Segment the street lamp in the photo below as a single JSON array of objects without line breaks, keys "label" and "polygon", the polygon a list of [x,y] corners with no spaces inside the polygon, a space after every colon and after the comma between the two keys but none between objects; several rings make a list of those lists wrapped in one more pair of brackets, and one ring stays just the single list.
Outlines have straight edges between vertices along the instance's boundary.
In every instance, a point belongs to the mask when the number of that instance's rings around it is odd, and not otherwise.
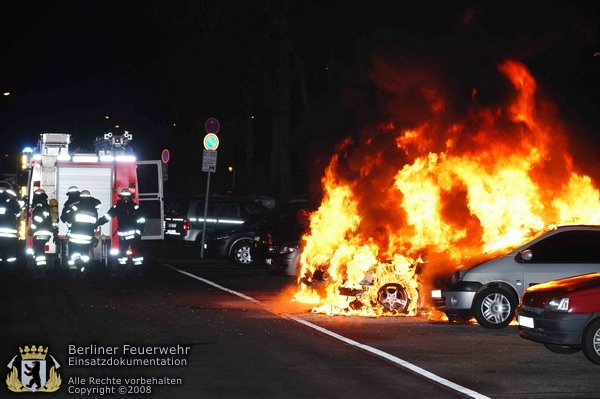
[{"label": "street lamp", "polygon": [[232,193],[234,193],[235,185],[235,169],[233,166],[229,166],[228,169],[228,171],[232,173],[231,194]]}]

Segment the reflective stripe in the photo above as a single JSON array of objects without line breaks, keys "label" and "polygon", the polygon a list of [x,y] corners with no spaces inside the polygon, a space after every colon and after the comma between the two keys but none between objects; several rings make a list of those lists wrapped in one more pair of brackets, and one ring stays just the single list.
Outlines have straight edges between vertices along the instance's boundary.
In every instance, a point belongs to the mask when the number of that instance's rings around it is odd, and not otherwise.
[{"label": "reflective stripe", "polygon": [[75,215],[75,221],[77,222],[88,223],[92,223],[90,224],[96,223],[97,219],[93,214],[86,213],[88,214],[82,212]]}]

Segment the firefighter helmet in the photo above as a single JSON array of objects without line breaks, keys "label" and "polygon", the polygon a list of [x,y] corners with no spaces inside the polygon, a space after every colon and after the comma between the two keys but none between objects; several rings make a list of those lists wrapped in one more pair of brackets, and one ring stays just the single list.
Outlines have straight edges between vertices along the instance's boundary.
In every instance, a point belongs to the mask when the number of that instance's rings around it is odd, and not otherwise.
[{"label": "firefighter helmet", "polygon": [[41,189],[37,189],[34,193],[34,199],[33,197],[34,202],[38,202],[47,200],[48,198],[47,194],[46,194],[45,190]]},{"label": "firefighter helmet", "polygon": [[127,198],[131,197],[131,192],[127,189],[122,189],[118,195],[122,198]]},{"label": "firefighter helmet", "polygon": [[82,190],[80,193],[81,197],[91,197],[91,194],[89,190]]},{"label": "firefighter helmet", "polygon": [[79,191],[78,187],[74,186],[70,186],[68,189],[67,195],[70,195],[75,193],[79,193]]}]

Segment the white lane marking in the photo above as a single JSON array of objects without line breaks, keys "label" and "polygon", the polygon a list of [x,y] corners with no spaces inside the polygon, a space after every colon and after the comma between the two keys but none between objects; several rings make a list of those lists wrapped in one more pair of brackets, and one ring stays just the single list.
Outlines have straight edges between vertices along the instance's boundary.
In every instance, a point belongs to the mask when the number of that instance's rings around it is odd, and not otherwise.
[{"label": "white lane marking", "polygon": [[[491,399],[486,396],[438,376],[424,369],[388,353],[345,337],[334,332],[297,317],[288,314],[284,314],[285,317],[345,343],[356,347],[389,361],[435,382],[473,398],[482,399]],[[222,290],[250,301],[257,304],[262,302],[244,294],[227,288],[213,282],[177,268],[171,265],[163,263],[166,267],[185,275]]]},{"label": "white lane marking", "polygon": [[168,264],[162,264],[180,273],[200,281],[217,288],[232,294],[236,295],[254,303],[260,304],[261,302],[257,300],[242,293],[237,292],[222,286],[213,282],[177,268]]}]

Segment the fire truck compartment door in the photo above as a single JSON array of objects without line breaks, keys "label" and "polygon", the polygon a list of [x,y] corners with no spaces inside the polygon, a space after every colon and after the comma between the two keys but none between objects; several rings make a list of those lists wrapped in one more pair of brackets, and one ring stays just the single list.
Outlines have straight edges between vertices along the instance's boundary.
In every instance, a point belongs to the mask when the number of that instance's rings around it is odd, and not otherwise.
[{"label": "fire truck compartment door", "polygon": [[156,240],[164,238],[164,230],[163,226],[164,214],[163,181],[162,171],[163,171],[162,161],[158,160],[147,160],[145,161],[136,161],[137,165],[138,191],[140,208],[146,219],[145,227],[142,239],[147,240]]}]

